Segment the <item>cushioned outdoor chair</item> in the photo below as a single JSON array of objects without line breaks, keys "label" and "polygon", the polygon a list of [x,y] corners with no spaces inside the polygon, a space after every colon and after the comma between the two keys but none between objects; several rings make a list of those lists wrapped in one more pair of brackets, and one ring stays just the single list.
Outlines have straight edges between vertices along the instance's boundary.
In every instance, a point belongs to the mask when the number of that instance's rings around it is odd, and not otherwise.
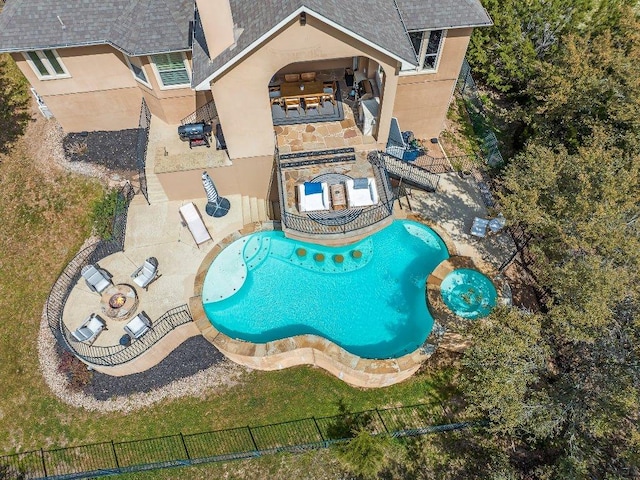
[{"label": "cushioned outdoor chair", "polygon": [[486,235],[487,228],[489,224],[489,220],[479,217],[475,217],[470,231],[471,235],[481,238],[484,238]]},{"label": "cushioned outdoor chair", "polygon": [[106,322],[96,314],[94,312],[86,318],[82,325],[71,333],[72,337],[79,342],[91,344],[103,330],[106,330]]},{"label": "cushioned outdoor chair", "polygon": [[108,287],[112,284],[110,277],[105,270],[99,268],[97,264],[90,264],[83,267],[81,274],[89,288],[94,292],[100,294]]},{"label": "cushioned outdoor chair", "polygon": [[305,182],[298,185],[298,207],[300,212],[321,211],[330,209],[331,205],[329,197],[329,188],[326,182]]},{"label": "cushioned outdoor chair", "polygon": [[379,199],[375,179],[371,177],[366,178],[348,179],[345,183],[347,200],[349,208],[364,207],[375,205],[378,203]]},{"label": "cushioned outdoor chair", "polygon": [[148,289],[148,285],[160,276],[158,269],[158,260],[154,257],[150,257],[145,260],[143,265],[134,271],[131,277],[135,283],[139,286],[143,288]]},{"label": "cushioned outdoor chair", "polygon": [[133,338],[138,339],[144,334],[151,329],[152,324],[150,319],[147,314],[143,311],[142,311],[134,317],[125,325],[124,330],[128,334]]},{"label": "cushioned outdoor chair", "polygon": [[506,220],[502,213],[499,213],[497,217],[489,221],[488,226],[490,230],[492,233],[496,233],[503,229],[504,228],[506,224]]}]

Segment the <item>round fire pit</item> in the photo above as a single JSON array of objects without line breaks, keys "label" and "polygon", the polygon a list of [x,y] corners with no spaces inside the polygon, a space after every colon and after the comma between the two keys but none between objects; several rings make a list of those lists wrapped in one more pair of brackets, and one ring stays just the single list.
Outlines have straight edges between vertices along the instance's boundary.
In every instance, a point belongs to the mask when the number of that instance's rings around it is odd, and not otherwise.
[{"label": "round fire pit", "polygon": [[110,307],[115,309],[120,308],[124,305],[127,299],[126,295],[119,293],[116,294],[111,296],[108,303]]},{"label": "round fire pit", "polygon": [[106,289],[102,296],[101,304],[103,313],[110,318],[117,320],[124,320],[130,317],[136,310],[138,303],[138,298],[135,290],[131,285],[125,284],[117,284]]}]

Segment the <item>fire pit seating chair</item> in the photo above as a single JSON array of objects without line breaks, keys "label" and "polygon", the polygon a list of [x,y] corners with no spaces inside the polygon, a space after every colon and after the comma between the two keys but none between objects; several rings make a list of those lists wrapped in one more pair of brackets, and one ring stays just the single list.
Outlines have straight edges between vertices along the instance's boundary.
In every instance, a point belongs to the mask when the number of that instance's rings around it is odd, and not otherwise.
[{"label": "fire pit seating chair", "polygon": [[80,342],[84,342],[90,344],[94,341],[101,332],[106,329],[106,322],[96,314],[93,313],[87,317],[80,327],[73,331],[71,334],[74,339]]},{"label": "fire pit seating chair", "polygon": [[98,264],[90,264],[83,267],[81,274],[90,290],[99,294],[100,294],[108,287],[112,284],[110,277],[105,270],[99,268]]},{"label": "fire pit seating chair", "polygon": [[329,198],[329,189],[326,182],[305,182],[297,185],[298,189],[299,211],[302,212],[330,210],[331,206]]},{"label": "fire pit seating chair", "polygon": [[135,284],[147,290],[150,283],[157,279],[160,275],[158,271],[158,260],[154,257],[150,257],[145,260],[144,264],[134,271],[131,276]]},{"label": "fire pit seating chair", "polygon": [[151,321],[147,314],[143,311],[141,311],[126,324],[124,328],[125,332],[133,338],[138,339],[144,334],[151,329]]}]

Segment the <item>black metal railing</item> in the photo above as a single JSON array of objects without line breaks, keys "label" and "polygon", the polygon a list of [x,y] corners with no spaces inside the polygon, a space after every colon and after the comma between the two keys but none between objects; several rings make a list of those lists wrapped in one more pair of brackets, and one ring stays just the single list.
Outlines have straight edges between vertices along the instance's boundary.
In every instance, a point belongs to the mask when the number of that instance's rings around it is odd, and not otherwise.
[{"label": "black metal railing", "polygon": [[67,342],[63,334],[62,325],[62,317],[66,302],[72,290],[80,277],[82,267],[90,263],[94,263],[114,253],[124,250],[128,209],[129,203],[134,195],[133,187],[127,183],[118,193],[117,207],[112,224],[112,236],[107,239],[101,239],[83,249],[70,260],[50,290],[45,307],[45,313],[48,324],[54,335],[61,345],[67,346]]},{"label": "black metal railing", "polygon": [[200,107],[195,111],[186,117],[181,120],[181,125],[196,123],[205,123],[210,124],[215,122],[218,118],[218,114],[215,105],[213,100]]},{"label": "black metal railing", "polygon": [[[281,221],[284,228],[300,233],[321,235],[342,234],[356,231],[376,224],[386,219],[392,215],[395,197],[389,180],[389,176],[385,168],[385,164],[380,152],[370,152],[368,159],[372,166],[377,189],[380,201],[378,205],[371,206],[334,216],[335,218],[325,218],[319,219],[314,216],[296,214],[288,211],[285,196],[286,186],[279,156],[279,151],[276,144],[275,151],[275,162],[279,180],[279,188],[281,212]],[[316,162],[329,163],[324,159],[320,159]],[[313,160],[304,160],[308,163]]]},{"label": "black metal railing", "polygon": [[396,178],[406,184],[431,192],[436,191],[440,178],[440,176],[431,172],[424,168],[411,162],[401,160],[386,153],[379,152],[384,163],[386,170],[390,176]]},{"label": "black metal railing", "polygon": [[335,443],[347,441],[352,436],[355,429],[362,428],[375,435],[387,435],[397,438],[416,436],[475,427],[483,422],[466,422],[431,426],[429,421],[434,419],[433,407],[429,405],[421,404],[409,406],[375,409],[326,417],[314,417],[279,423],[251,427],[247,426],[185,435],[181,433],[168,436],[121,442],[110,441],[71,447],[46,450],[42,449],[0,457],[0,470],[6,480],[31,479],[78,479],[201,464],[250,458],[283,452],[297,453],[327,447]]},{"label": "black metal railing", "polygon": [[183,305],[168,311],[159,318],[153,320],[151,329],[139,339],[135,340],[128,346],[119,345],[106,347],[89,345],[74,340],[68,328],[61,322],[61,327],[65,340],[75,355],[93,365],[110,366],[120,365],[134,359],[146,351],[166,335],[178,327],[192,321],[187,305]]},{"label": "black metal railing", "polygon": [[128,206],[134,194],[132,187],[128,183],[119,193],[118,208],[114,215],[111,238],[99,240],[83,249],[70,260],[50,290],[45,307],[46,321],[59,344],[80,358],[95,365],[112,366],[128,362],[143,353],[173,329],[192,320],[186,304],[168,311],[153,323],[153,328],[140,339],[134,341],[128,346],[98,347],[75,341],[63,321],[64,308],[71,292],[80,278],[83,266],[95,263],[108,256],[124,250]]},{"label": "black metal railing", "polygon": [[138,136],[136,150],[136,164],[138,171],[140,190],[149,205],[150,205],[147,185],[146,172],[146,159],[148,144],[151,114],[145,100],[143,97],[142,101],[139,119]]}]

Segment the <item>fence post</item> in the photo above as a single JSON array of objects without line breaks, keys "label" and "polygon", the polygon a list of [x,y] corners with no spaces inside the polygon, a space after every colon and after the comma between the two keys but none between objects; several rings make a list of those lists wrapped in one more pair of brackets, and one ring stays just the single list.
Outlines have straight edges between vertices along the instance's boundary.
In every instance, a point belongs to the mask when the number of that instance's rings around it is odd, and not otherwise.
[{"label": "fence post", "polygon": [[116,451],[114,442],[115,441],[111,440],[111,444],[115,462],[116,466],[119,471],[120,467]]},{"label": "fence post", "polygon": [[249,426],[245,427],[247,428],[249,434],[255,449],[255,451],[259,456],[260,454],[260,453],[256,442],[252,432]]},{"label": "fence post", "polygon": [[180,436],[182,444],[184,448],[186,456],[188,460],[191,460],[191,457],[188,450],[183,434],[180,431]]},{"label": "fence post", "polygon": [[46,478],[47,477],[48,477],[44,455],[44,452],[42,448],[40,450],[42,466],[43,468],[43,472]]},{"label": "fence post", "polygon": [[327,446],[327,442],[325,438],[324,437],[315,417],[312,417],[312,419],[317,430],[324,445]]},{"label": "fence post", "polygon": [[390,433],[389,430],[386,425],[381,415],[379,410],[376,407],[375,410],[384,428],[387,433]]}]

